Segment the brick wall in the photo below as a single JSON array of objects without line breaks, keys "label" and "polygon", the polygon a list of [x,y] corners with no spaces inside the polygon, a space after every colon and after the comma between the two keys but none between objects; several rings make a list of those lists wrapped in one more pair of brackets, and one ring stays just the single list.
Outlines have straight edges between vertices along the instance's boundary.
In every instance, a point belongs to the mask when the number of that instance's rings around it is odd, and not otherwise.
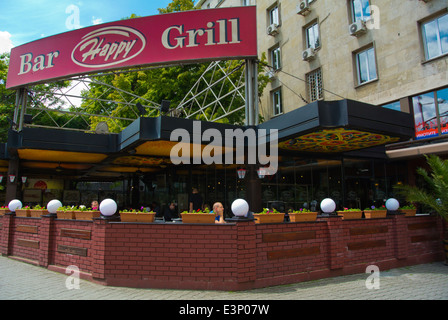
[{"label": "brick wall", "polygon": [[321,217],[315,222],[301,223],[257,224],[250,222],[229,223],[221,225],[167,224],[144,224],[115,222],[99,219],[93,221],[59,220],[49,216],[38,218],[20,218],[13,215],[0,216],[0,249],[2,255],[20,259],[57,271],[64,272],[66,267],[72,265],[77,266],[86,278],[106,285],[160,288],[225,290],[242,290],[267,286],[285,284],[346,274],[365,272],[367,266],[375,264],[382,270],[409,265],[444,260],[442,243],[443,225],[441,218],[430,216],[406,217],[402,214],[380,219],[343,220],[338,217]]}]

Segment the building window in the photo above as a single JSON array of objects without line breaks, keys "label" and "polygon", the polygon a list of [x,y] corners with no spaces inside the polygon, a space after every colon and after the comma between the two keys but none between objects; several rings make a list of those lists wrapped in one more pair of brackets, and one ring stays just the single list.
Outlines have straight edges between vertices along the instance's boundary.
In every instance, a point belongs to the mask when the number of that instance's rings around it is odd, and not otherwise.
[{"label": "building window", "polygon": [[271,65],[274,70],[277,70],[281,68],[281,56],[280,47],[276,47],[272,49],[271,49],[270,53]]},{"label": "building window", "polygon": [[375,51],[373,47],[371,47],[363,51],[356,53],[356,62],[358,81],[358,85],[374,80],[378,78],[377,74],[375,54]]},{"label": "building window", "polygon": [[444,14],[444,15],[423,24],[422,25],[422,30],[423,40],[425,52],[425,56],[427,60],[443,55],[448,53],[448,14]]},{"label": "building window", "polygon": [[420,139],[434,137],[440,135],[448,134],[448,88],[444,88],[436,91],[418,95],[412,98],[414,114],[415,130],[416,139]]},{"label": "building window", "polygon": [[352,20],[354,22],[356,22],[360,20],[366,21],[370,19],[371,14],[370,9],[370,5],[369,0],[350,0],[351,4]]},{"label": "building window", "polygon": [[282,98],[281,89],[278,89],[274,91],[273,90],[272,95],[273,114],[275,116],[279,115],[283,113]]},{"label": "building window", "polygon": [[396,101],[394,102],[388,103],[381,106],[381,107],[393,110],[400,111],[401,111],[401,106],[400,101]]},{"label": "building window", "polygon": [[307,89],[309,101],[310,102],[323,99],[323,82],[321,69],[320,68],[306,75],[306,77]]},{"label": "building window", "polygon": [[269,25],[270,25],[274,24],[278,26],[280,25],[279,20],[280,22],[279,15],[279,10],[278,6],[275,6],[269,10]]},{"label": "building window", "polygon": [[306,28],[306,47],[315,49],[320,47],[319,27],[318,23],[315,23],[309,27]]}]

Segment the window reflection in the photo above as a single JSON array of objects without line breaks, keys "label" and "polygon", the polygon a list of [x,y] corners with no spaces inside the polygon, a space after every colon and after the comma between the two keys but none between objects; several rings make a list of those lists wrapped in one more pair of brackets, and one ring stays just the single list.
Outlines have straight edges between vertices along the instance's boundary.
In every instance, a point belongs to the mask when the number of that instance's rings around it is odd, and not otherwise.
[{"label": "window reflection", "polygon": [[423,24],[422,28],[424,40],[426,59],[431,59],[444,54],[448,53],[448,14],[445,15]]},{"label": "window reflection", "polygon": [[416,139],[426,138],[448,133],[448,88],[444,88],[444,89],[415,96],[411,99],[413,100],[414,118],[416,135]]},{"label": "window reflection", "polygon": [[353,0],[352,2],[352,6],[353,22],[356,22],[360,20],[367,21],[370,17],[370,8],[369,0]]},{"label": "window reflection", "polygon": [[438,126],[435,106],[434,97],[434,93],[428,93],[413,97],[414,117],[416,136],[417,139],[432,137],[438,135]]},{"label": "window reflection", "polygon": [[441,90],[437,91],[437,101],[440,119],[441,131],[442,134],[447,134],[448,132],[448,88],[446,88]]},{"label": "window reflection", "polygon": [[360,84],[373,80],[377,79],[377,75],[375,57],[375,53],[374,48],[370,48],[357,54],[357,59],[358,75],[359,79],[358,80]]}]

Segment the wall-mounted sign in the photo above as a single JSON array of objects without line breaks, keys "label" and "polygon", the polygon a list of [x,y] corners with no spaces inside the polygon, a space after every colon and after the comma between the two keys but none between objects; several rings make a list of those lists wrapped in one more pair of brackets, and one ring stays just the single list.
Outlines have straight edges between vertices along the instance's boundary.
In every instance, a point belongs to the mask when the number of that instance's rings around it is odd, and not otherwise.
[{"label": "wall-mounted sign", "polygon": [[80,29],[37,40],[12,49],[6,87],[10,89],[32,84],[84,74],[102,72],[106,70],[119,69],[145,65],[162,65],[183,62],[192,62],[257,57],[256,16],[256,7],[225,8],[205,10],[197,10],[125,20]]}]

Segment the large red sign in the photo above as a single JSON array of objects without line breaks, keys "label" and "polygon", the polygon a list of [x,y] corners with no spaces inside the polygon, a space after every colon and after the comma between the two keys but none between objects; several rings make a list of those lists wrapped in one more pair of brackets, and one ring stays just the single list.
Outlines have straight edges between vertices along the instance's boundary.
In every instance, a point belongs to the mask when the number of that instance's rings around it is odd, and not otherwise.
[{"label": "large red sign", "polygon": [[174,63],[257,57],[256,16],[256,8],[252,6],[192,11],[152,16],[120,21],[89,27],[41,39],[12,49],[6,87],[10,89],[51,80],[67,78],[72,76],[145,65],[160,65]]}]

